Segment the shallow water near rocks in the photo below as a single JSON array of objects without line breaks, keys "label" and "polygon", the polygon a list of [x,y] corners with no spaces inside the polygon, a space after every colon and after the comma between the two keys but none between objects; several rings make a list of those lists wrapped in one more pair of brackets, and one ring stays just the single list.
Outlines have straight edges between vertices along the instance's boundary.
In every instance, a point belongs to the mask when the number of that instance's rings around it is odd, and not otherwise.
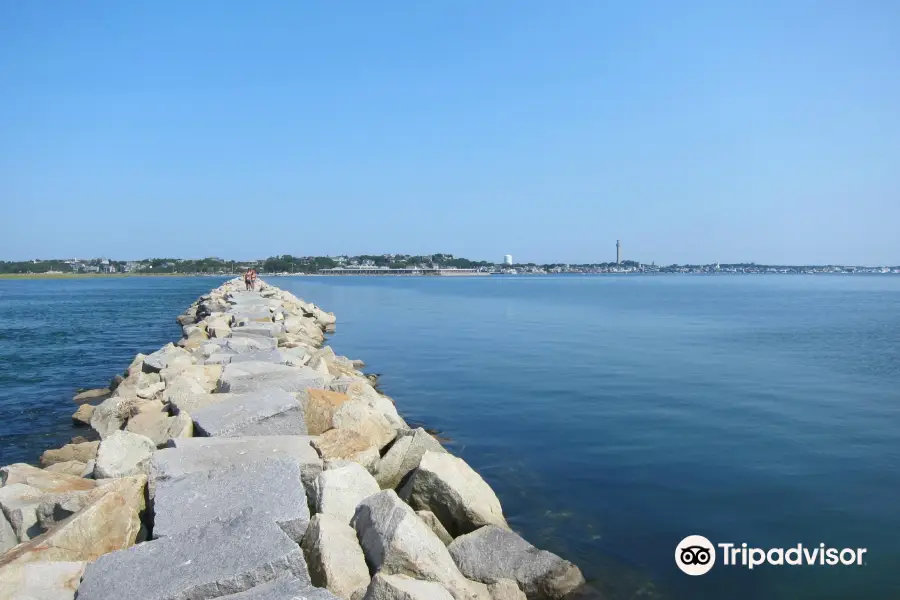
[{"label": "shallow water near rocks", "polygon": [[[338,327],[330,342],[338,353],[365,360],[407,420],[436,429],[495,489],[512,526],[534,544],[579,563],[595,590],[583,597],[617,599],[889,599],[900,593],[900,512],[897,508],[900,473],[900,277],[818,277],[564,276],[465,278],[280,277],[268,281],[338,314]],[[0,464],[36,460],[42,450],[60,445],[77,432],[70,428],[74,388],[103,385],[138,352],[149,352],[180,335],[174,318],[198,296],[219,284],[222,278],[131,278],[0,282]],[[761,567],[751,570],[718,565],[705,577],[684,576],[674,565],[675,544],[688,534],[762,547],[831,545],[869,548],[864,567]]]}]

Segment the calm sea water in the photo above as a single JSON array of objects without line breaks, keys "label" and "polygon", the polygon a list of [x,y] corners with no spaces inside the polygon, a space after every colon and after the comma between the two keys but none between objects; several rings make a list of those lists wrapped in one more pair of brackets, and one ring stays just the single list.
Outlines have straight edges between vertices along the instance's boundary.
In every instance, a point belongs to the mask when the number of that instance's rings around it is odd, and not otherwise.
[{"label": "calm sea water", "polygon": [[[276,278],[271,282],[337,313],[339,327],[330,342],[339,353],[365,360],[407,420],[437,429],[496,489],[511,524],[533,542],[577,562],[608,599],[896,599],[900,591],[900,277],[774,277],[602,276],[590,277],[394,278]],[[133,279],[0,282],[0,463],[35,459],[41,450],[67,440],[74,388],[103,384],[138,352],[152,350],[179,335],[173,318],[217,279]],[[754,570],[717,566],[707,576],[692,578],[675,569],[674,546],[688,534],[767,548],[800,544],[868,548],[865,567],[761,567]]]}]

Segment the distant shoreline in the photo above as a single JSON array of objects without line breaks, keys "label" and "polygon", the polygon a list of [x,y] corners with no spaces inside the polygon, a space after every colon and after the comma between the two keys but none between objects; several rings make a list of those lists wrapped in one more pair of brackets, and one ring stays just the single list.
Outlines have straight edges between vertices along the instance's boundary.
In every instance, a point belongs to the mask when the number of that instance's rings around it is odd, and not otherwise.
[{"label": "distant shoreline", "polygon": [[[321,277],[334,278],[338,277],[433,278],[482,278],[488,275],[505,278],[561,276],[732,276],[804,276],[870,276],[899,275],[891,272],[881,273],[866,272],[858,273],[849,272],[839,273],[832,272],[820,273],[811,272],[803,273],[754,272],[742,273],[720,272],[716,273],[692,272],[623,272],[575,273],[530,273],[508,274],[496,273],[468,274],[415,275],[360,273],[335,274],[309,273],[262,274],[266,277]],[[149,278],[168,277],[234,277],[234,274],[176,273],[30,273],[26,274],[0,274],[0,280],[80,279],[145,277]]]},{"label": "distant shoreline", "polygon": [[12,274],[0,274],[0,279],[79,279],[102,278],[152,277],[233,277],[233,275],[223,274],[218,274],[164,273],[32,273],[22,274],[14,273]]}]

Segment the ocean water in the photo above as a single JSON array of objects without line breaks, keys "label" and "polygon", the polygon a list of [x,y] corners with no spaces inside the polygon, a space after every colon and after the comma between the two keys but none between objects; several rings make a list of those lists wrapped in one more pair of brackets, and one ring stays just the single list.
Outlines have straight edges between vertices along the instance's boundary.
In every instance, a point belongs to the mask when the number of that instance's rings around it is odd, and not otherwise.
[{"label": "ocean water", "polygon": [[[564,276],[552,277],[429,278],[281,277],[270,281],[338,314],[338,326],[330,341],[336,352],[364,360],[408,421],[436,431],[495,488],[511,525],[530,541],[580,564],[596,593],[591,598],[696,600],[897,599],[900,591],[900,278],[888,276]],[[135,352],[152,350],[179,335],[173,318],[217,279],[131,279],[0,282],[0,463],[35,459],[41,450],[67,440],[74,388],[101,385],[126,366]],[[863,567],[715,567],[704,577],[688,577],[674,567],[674,546],[688,534],[764,548],[820,545],[869,549]]]}]

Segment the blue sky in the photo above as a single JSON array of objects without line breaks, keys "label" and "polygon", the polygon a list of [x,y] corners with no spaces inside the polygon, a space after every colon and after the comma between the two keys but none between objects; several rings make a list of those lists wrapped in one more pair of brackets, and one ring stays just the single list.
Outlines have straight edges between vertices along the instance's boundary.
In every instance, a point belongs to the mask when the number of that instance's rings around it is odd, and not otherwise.
[{"label": "blue sky", "polygon": [[887,0],[610,2],[504,0],[439,2],[23,2],[0,0],[0,200],[3,206],[0,258],[112,256],[261,257],[276,254],[449,253],[488,260],[586,262],[614,259],[616,238],[622,240],[625,257],[648,262],[730,262],[900,264],[900,3]]}]

